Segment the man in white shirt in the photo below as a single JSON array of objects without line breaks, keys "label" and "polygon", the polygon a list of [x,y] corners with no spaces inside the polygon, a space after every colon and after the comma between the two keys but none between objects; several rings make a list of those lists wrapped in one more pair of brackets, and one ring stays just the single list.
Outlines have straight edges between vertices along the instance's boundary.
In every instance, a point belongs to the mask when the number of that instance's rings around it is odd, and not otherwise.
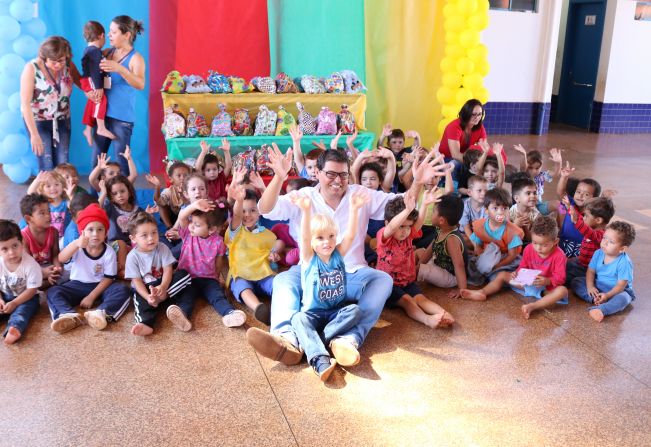
[{"label": "man in white shirt", "polygon": [[[369,219],[383,220],[385,204],[396,195],[379,191],[368,191],[371,199],[359,212],[359,227],[352,245],[344,258],[346,266],[346,286],[348,299],[358,303],[362,316],[357,326],[331,342],[330,348],[338,363],[343,366],[352,366],[360,362],[358,349],[377,320],[392,289],[392,279],[388,274],[368,267],[364,257],[364,241]],[[273,284],[270,334],[254,327],[247,331],[247,340],[260,354],[288,365],[300,363],[303,354],[291,326],[291,317],[300,310],[302,293],[300,266],[294,266],[287,271],[277,275]],[[341,241],[348,222],[349,198],[357,189],[364,188],[359,185],[349,185],[349,160],[343,151],[328,150],[317,160],[317,186],[300,189],[312,200],[312,214],[329,214],[339,226],[337,242]],[[300,230],[301,211],[285,196],[280,196],[280,190],[291,168],[291,149],[284,156],[275,145],[270,155],[270,164],[275,174],[257,205],[265,218],[276,220],[289,220],[290,233],[295,241],[301,241]],[[414,181],[408,194],[418,194],[422,186],[429,177],[442,175],[445,165],[438,165],[442,157],[432,158],[433,152],[422,162],[413,165]]]}]

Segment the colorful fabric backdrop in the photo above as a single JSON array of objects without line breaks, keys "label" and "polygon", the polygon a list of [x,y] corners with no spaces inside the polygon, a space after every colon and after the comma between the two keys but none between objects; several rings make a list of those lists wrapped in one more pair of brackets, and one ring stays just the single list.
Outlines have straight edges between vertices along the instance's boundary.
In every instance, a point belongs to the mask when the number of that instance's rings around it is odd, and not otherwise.
[{"label": "colorful fabric backdrop", "polygon": [[[82,25],[87,20],[98,20],[107,27],[114,15],[126,14],[145,22],[146,35],[138,38],[135,48],[144,55],[148,68],[146,89],[138,99],[138,117],[132,143],[140,170],[160,172],[166,151],[160,129],[163,113],[159,90],[167,73],[175,69],[182,73],[206,75],[209,69],[250,78],[259,75],[274,75],[283,70],[294,77],[306,74],[324,75],[343,69],[354,69],[369,89],[366,128],[379,134],[383,123],[390,122],[394,127],[419,130],[427,147],[437,140],[436,126],[442,115],[436,99],[436,90],[440,85],[440,61],[444,55],[442,3],[425,0],[398,1],[390,0],[331,0],[327,2],[294,0],[251,0],[244,2],[225,0],[174,0],[142,2],[129,0],[114,0],[108,3],[77,2],[72,9],[65,0],[43,1],[40,15],[48,24],[48,34],[59,34],[71,40],[77,61],[85,44],[81,36]],[[81,135],[81,116],[84,98],[78,91],[73,100],[73,140],[71,156],[84,171],[90,167],[89,150]]]}]

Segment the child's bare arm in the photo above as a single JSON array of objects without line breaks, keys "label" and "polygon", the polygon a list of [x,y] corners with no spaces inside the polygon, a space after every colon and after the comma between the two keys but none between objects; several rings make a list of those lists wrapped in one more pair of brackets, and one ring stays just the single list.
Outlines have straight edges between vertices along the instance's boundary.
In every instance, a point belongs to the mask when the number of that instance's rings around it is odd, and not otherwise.
[{"label": "child's bare arm", "polygon": [[505,176],[505,169],[504,160],[502,156],[503,150],[503,145],[500,143],[493,143],[493,150],[495,154],[497,159],[498,169],[498,174],[497,187],[501,188],[503,184]]},{"label": "child's bare arm", "polygon": [[26,194],[34,194],[36,193],[41,182],[45,174],[45,171],[40,171],[36,177],[31,183],[29,186]]},{"label": "child's bare arm", "polygon": [[609,300],[614,296],[624,291],[628,285],[628,280],[619,280],[613,288],[607,292],[598,294],[600,295],[595,299],[594,303],[597,305],[603,304]]},{"label": "child's bare arm", "polygon": [[103,179],[99,181],[99,189],[100,195],[99,193],[98,203],[100,207],[104,207],[107,197],[106,181]]},{"label": "child's bare arm", "polygon": [[390,192],[393,186],[394,179],[396,174],[396,161],[393,152],[388,149],[384,148],[380,148],[378,154],[381,158],[385,158],[387,161],[387,168],[382,186],[382,190],[386,192]]},{"label": "child's bare arm", "polygon": [[360,155],[360,151],[354,146],[354,141],[356,140],[358,133],[357,129],[355,129],[354,133],[350,135],[346,138],[346,141],[347,147],[352,155],[354,160]]},{"label": "child's bare arm", "polygon": [[555,164],[554,169],[552,173],[551,172],[552,177],[558,176],[562,168],[562,157],[561,152],[560,150],[556,148],[552,148],[551,150],[550,148],[550,160]]},{"label": "child's bare arm", "polygon": [[242,224],[243,212],[243,202],[246,194],[245,189],[242,185],[232,185],[232,194],[235,201],[233,207],[233,213],[230,226],[230,230],[235,230],[239,228]]},{"label": "child's bare arm", "polygon": [[408,130],[405,134],[406,139],[407,138],[413,138],[413,142],[412,147],[417,147],[421,146],[421,138],[419,134],[416,130]]},{"label": "child's bare arm", "polygon": [[149,173],[145,175],[145,177],[148,183],[154,186],[154,196],[153,198],[157,205],[160,198],[161,187],[161,183],[157,176],[156,176]]},{"label": "child's bare arm", "polygon": [[359,211],[365,204],[369,202],[370,198],[367,191],[362,188],[351,195],[350,200],[349,219],[347,228],[341,243],[337,247],[341,256],[345,256],[352,245],[354,239],[359,230],[358,225],[359,215]]},{"label": "child's bare arm", "polygon": [[463,244],[457,237],[449,237],[446,242],[446,249],[453,262],[454,269],[457,280],[457,285],[458,289],[463,289],[467,288],[467,279],[464,261],[463,258]]},{"label": "child's bare arm", "polygon": [[507,255],[493,267],[496,269],[505,266],[509,264],[514,260],[515,260],[519,253],[519,247],[513,247],[515,248],[510,248]]},{"label": "child's bare arm", "polygon": [[146,298],[150,293],[145,284],[142,278],[132,278],[132,283],[137,293],[141,296],[146,299]]},{"label": "child's bare arm", "polygon": [[525,170],[526,172],[527,164],[526,158],[527,156],[527,152],[525,148],[520,144],[518,144],[513,146],[514,149],[522,155],[520,166],[520,170],[524,172]]},{"label": "child's bare arm", "polygon": [[561,169],[560,173],[560,177],[557,186],[557,193],[559,198],[562,199],[566,195],[567,185],[568,180],[572,173],[574,172],[575,168],[571,167],[569,161],[566,161],[566,165],[565,168]]},{"label": "child's bare arm", "polygon": [[200,140],[200,152],[195,162],[194,169],[199,172],[203,172],[203,167],[205,156],[209,153],[210,149],[210,145],[204,140]]},{"label": "child's bare arm", "polygon": [[362,167],[366,160],[372,156],[376,152],[367,150],[360,153],[360,154],[353,162],[351,169],[351,177],[352,183],[357,184],[361,184],[361,177],[360,172]]},{"label": "child's bare arm", "polygon": [[59,253],[58,258],[59,261],[64,264],[69,261],[72,257],[77,251],[78,249],[82,248],[86,248],[88,244],[88,239],[82,234],[79,238],[68,245]]},{"label": "child's bare arm", "polygon": [[95,167],[91,172],[89,176],[89,182],[91,187],[97,191],[99,191],[99,178],[109,159],[106,153],[101,153],[97,158],[97,163]]},{"label": "child's bare arm", "polygon": [[341,131],[338,131],[336,135],[333,138],[330,143],[330,149],[334,149],[333,150],[338,148],[338,142],[342,134]]},{"label": "child's bare arm", "polygon": [[222,144],[221,148],[223,152],[224,156],[224,168],[223,173],[226,179],[230,175],[232,168],[231,146],[229,141],[226,137],[222,139]]},{"label": "child's bare arm", "polygon": [[293,156],[294,162],[299,173],[302,171],[305,166],[305,159],[301,147],[301,141],[303,134],[301,130],[296,125],[292,125],[289,130],[292,139],[293,145]]},{"label": "child's bare arm", "polygon": [[301,220],[301,234],[300,257],[303,262],[309,262],[314,255],[314,253],[311,247],[311,230],[310,226],[311,216],[311,202],[308,197],[301,193],[297,193],[290,196],[292,203],[301,209],[302,213]]},{"label": "child's bare arm", "polygon": [[405,205],[405,209],[399,213],[391,219],[386,226],[383,233],[383,239],[387,239],[391,237],[407,219],[410,213],[415,209],[416,203],[416,199],[412,195],[404,194],[403,198]]},{"label": "child's bare arm", "polygon": [[199,199],[180,210],[177,220],[178,225],[183,228],[187,227],[189,219],[193,212],[199,210],[205,212],[211,211],[215,208],[215,204],[207,199]]},{"label": "child's bare arm", "polygon": [[452,173],[454,169],[454,166],[451,162],[446,169],[445,172],[445,183],[444,188],[445,194],[449,194],[453,192],[454,192],[454,184],[452,176]]},{"label": "child's bare arm", "polygon": [[219,283],[222,287],[225,285],[224,276],[224,272],[227,267],[225,256],[216,256],[215,261],[215,275]]},{"label": "child's bare arm", "polygon": [[124,153],[120,154],[127,160],[129,171],[128,179],[132,184],[136,181],[138,174],[137,168],[134,160],[131,154],[131,150],[129,146],[126,146]]},{"label": "child's bare arm", "polygon": [[384,142],[386,138],[387,137],[391,134],[392,128],[391,124],[387,122],[383,127],[382,131],[379,137],[377,142],[377,146],[378,148],[384,146]]},{"label": "child's bare arm", "polygon": [[419,212],[418,218],[414,225],[415,232],[421,229],[423,225],[429,207],[439,202],[440,202],[440,197],[444,194],[437,188],[435,187],[424,193],[423,198]]}]

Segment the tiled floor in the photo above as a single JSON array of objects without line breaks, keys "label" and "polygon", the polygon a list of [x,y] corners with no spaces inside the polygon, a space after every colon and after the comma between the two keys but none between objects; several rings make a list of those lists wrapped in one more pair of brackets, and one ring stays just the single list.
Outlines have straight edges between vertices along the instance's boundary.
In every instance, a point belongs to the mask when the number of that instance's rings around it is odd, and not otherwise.
[{"label": "tiled floor", "polygon": [[[323,445],[488,446],[496,445],[635,446],[651,445],[651,341],[649,289],[651,285],[649,248],[651,220],[648,174],[651,170],[651,135],[618,136],[577,133],[558,127],[546,136],[498,136],[509,147],[518,141],[529,147],[561,147],[565,158],[576,164],[578,176],[594,176],[606,187],[617,189],[617,215],[638,225],[639,232],[631,253],[635,264],[637,300],[628,311],[597,324],[588,317],[585,304],[573,298],[570,305],[534,315],[528,322],[521,318],[519,299],[507,292],[482,303],[451,301],[440,291],[429,289],[430,296],[452,312],[459,323],[451,330],[429,330],[394,310],[383,312],[380,327],[373,330],[362,350],[363,361],[358,367],[337,371],[329,386],[323,386],[307,366],[286,367],[256,355],[243,338],[245,329],[225,329],[212,309],[201,303],[194,314],[195,330],[181,334],[162,318],[154,336],[142,339],[128,335],[132,312],[102,333],[86,327],[58,336],[49,329],[49,317],[45,304],[22,341],[13,347],[0,346],[0,394],[4,406],[0,420],[0,445],[17,446],[105,446],[204,445],[319,446]],[[0,217],[16,217],[18,199],[26,188],[12,185],[0,174]]]}]

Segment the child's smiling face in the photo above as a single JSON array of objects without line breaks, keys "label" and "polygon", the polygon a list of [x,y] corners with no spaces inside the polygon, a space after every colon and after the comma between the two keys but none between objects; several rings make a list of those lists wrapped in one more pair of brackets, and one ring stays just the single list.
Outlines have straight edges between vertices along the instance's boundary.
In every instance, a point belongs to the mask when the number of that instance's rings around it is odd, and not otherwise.
[{"label": "child's smiling face", "polygon": [[595,191],[594,186],[586,183],[580,182],[577,187],[573,197],[575,203],[577,207],[582,209],[589,199],[593,198]]}]

